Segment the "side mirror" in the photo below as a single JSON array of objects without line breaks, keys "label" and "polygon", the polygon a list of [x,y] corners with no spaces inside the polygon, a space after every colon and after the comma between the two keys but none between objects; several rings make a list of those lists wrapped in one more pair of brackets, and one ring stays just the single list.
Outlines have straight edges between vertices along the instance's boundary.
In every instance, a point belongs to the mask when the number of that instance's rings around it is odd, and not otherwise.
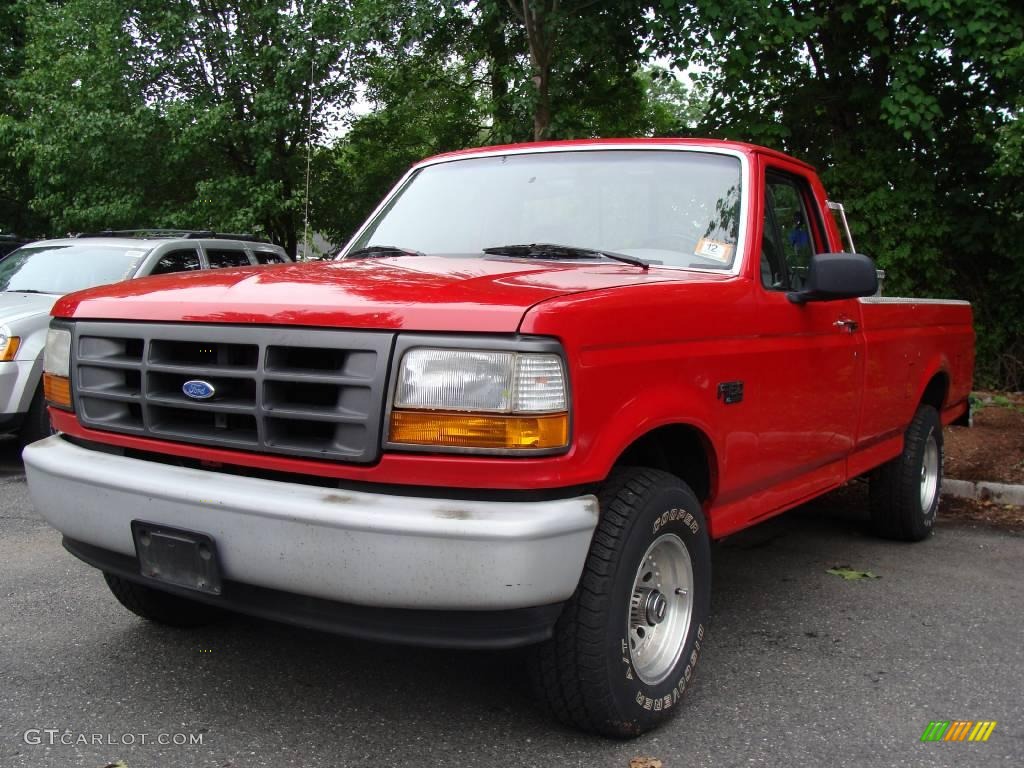
[{"label": "side mirror", "polygon": [[850,298],[871,296],[877,293],[879,284],[877,271],[874,262],[868,257],[860,254],[844,253],[829,253],[812,255],[804,290],[792,291],[786,295],[790,302],[800,304],[811,301],[830,301]]}]

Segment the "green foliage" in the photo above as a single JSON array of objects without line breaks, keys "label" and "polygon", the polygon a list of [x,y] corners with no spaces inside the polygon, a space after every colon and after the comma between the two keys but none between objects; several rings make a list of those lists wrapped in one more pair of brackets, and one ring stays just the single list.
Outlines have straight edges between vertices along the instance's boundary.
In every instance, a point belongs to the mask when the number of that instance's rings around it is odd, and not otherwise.
[{"label": "green foliage", "polygon": [[26,168],[16,155],[17,137],[26,113],[16,104],[17,80],[23,74],[25,54],[27,2],[23,0],[12,0],[0,6],[0,104],[5,105],[0,115],[0,233],[12,232],[27,235],[45,231],[46,223],[26,205],[32,194],[32,186]]}]

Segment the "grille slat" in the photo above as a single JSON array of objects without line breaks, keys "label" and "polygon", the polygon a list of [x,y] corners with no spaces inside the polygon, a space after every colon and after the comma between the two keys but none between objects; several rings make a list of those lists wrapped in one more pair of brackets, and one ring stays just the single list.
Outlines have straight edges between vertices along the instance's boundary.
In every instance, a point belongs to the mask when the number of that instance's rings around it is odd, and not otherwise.
[{"label": "grille slat", "polygon": [[213,413],[223,413],[256,414],[256,405],[244,405],[228,402],[211,402],[207,403],[191,400],[184,397],[178,398],[150,395],[147,399],[147,403],[166,407],[205,411]]},{"label": "grille slat", "polygon": [[81,394],[92,399],[96,399],[109,400],[119,402],[133,402],[137,403],[141,401],[141,395],[137,393],[131,393],[112,389],[106,390],[94,389],[82,389]]},{"label": "grille slat", "polygon": [[148,371],[175,374],[186,374],[190,378],[204,377],[205,376],[231,378],[252,379],[256,371],[225,367],[197,366],[163,364],[149,362],[146,367]]},{"label": "grille slat", "polygon": [[262,410],[269,416],[279,419],[293,419],[307,421],[316,421],[359,424],[365,423],[365,417],[339,412],[331,412],[324,409],[309,409],[302,411],[286,408],[266,407]]},{"label": "grille slat", "polygon": [[108,358],[86,358],[79,358],[79,362],[83,364],[87,364],[91,367],[95,367],[122,370],[139,370],[142,362],[128,359]]},{"label": "grille slat", "polygon": [[[197,444],[360,463],[375,461],[379,454],[381,421],[388,360],[394,337],[391,333],[201,325],[129,324],[88,321],[76,323],[73,362],[76,404],[83,424],[94,429],[139,434]],[[184,394],[183,385],[192,379],[208,383],[215,391],[211,399],[194,399]]]},{"label": "grille slat", "polygon": [[369,379],[334,375],[312,374],[300,371],[294,373],[276,372],[264,372],[264,381],[271,381],[319,384],[332,384],[352,386],[366,386],[373,382]]}]

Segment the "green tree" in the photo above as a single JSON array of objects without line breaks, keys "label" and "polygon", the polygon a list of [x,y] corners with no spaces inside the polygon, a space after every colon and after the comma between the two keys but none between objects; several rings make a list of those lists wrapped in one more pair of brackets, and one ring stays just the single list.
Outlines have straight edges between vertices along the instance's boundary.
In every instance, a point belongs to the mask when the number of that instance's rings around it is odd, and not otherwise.
[{"label": "green tree", "polygon": [[636,123],[645,110],[644,93],[635,75],[647,60],[646,45],[650,15],[655,11],[651,4],[610,0],[505,0],[512,13],[511,22],[520,28],[525,38],[532,92],[532,139],[538,140],[608,132],[621,134]]},{"label": "green tree", "polygon": [[25,54],[27,3],[23,0],[12,0],[0,6],[0,102],[3,106],[0,116],[0,233],[19,233],[25,235],[36,235],[45,231],[48,222],[29,207],[32,194],[31,181],[26,167],[16,156],[17,132],[25,117],[24,112],[16,102],[16,84],[23,71]]},{"label": "green tree", "polygon": [[259,228],[294,256],[304,217],[306,150],[322,143],[355,98],[355,82],[351,71],[364,46],[363,39],[374,19],[359,15],[384,6],[380,2],[356,7],[344,0],[270,0],[256,4],[244,0],[151,0],[137,3],[135,33],[145,57],[148,102],[176,128],[169,150],[174,156],[200,162],[201,176],[183,213],[192,220],[227,230]]},{"label": "green tree", "polygon": [[69,0],[59,4],[36,0],[24,1],[26,36],[23,68],[14,82],[13,106],[19,119],[8,123],[4,133],[12,139],[14,156],[33,185],[27,203],[36,214],[49,220],[55,232],[86,229],[154,224],[173,210],[189,180],[188,168],[159,151],[171,140],[167,126],[145,100],[146,83],[137,77],[137,53],[122,3],[111,0]]}]

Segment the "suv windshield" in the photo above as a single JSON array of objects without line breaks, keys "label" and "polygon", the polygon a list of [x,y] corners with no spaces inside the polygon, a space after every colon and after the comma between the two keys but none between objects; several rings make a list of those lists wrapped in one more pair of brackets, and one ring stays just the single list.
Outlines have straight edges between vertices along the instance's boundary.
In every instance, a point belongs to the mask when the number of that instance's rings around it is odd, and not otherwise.
[{"label": "suv windshield", "polygon": [[130,276],[146,253],[144,249],[91,243],[70,245],[41,245],[22,248],[12,253],[0,263],[0,291],[20,291],[64,294],[90,287],[121,281]]},{"label": "suv windshield", "polygon": [[733,265],[738,237],[741,194],[741,164],[735,156],[693,151],[616,150],[529,153],[469,158],[425,167],[414,174],[348,250],[380,244],[396,244],[432,255],[485,256],[482,249],[509,244],[554,243],[579,248],[622,253],[666,266],[729,270]]}]

